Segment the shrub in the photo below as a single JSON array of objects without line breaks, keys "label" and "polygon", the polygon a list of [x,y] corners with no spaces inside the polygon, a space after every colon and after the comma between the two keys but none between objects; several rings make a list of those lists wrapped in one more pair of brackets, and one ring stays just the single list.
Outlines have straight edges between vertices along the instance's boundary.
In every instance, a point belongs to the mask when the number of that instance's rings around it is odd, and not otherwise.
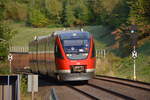
[{"label": "shrub", "polygon": [[0,22],[0,55],[1,57],[5,57],[6,58],[8,52],[9,42],[9,41],[15,33],[15,31],[14,31],[9,27],[7,26],[9,25],[7,25],[1,21]]},{"label": "shrub", "polygon": [[21,93],[24,95],[28,94],[27,93],[27,76],[23,75],[21,77]]},{"label": "shrub", "polygon": [[31,9],[30,14],[29,12],[29,17],[28,22],[29,24],[35,27],[43,27],[47,25],[48,25],[48,23],[49,21],[41,11],[36,9]]},{"label": "shrub", "polygon": [[0,42],[0,57],[4,57],[5,58],[8,53],[8,48],[7,50],[8,44],[4,43],[5,42]]}]

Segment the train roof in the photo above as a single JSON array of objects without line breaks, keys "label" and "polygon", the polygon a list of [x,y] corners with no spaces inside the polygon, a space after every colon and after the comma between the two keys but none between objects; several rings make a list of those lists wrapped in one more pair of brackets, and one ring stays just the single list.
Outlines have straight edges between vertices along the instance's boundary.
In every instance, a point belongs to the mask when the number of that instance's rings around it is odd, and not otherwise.
[{"label": "train roof", "polygon": [[89,38],[90,36],[89,32],[85,31],[77,30],[65,30],[67,31],[64,30],[62,31],[56,31],[51,34],[44,36],[36,36],[35,35],[34,40],[42,40],[50,37],[57,36],[58,36],[62,39],[67,39],[73,37],[79,38],[77,37],[82,38]]},{"label": "train roof", "polygon": [[75,30],[69,30],[67,31],[57,31],[53,34],[56,35],[57,35],[62,39],[66,39],[79,38],[89,38],[90,36],[89,32],[85,31]]},{"label": "train roof", "polygon": [[54,35],[65,34],[71,33],[69,34],[74,33],[81,33],[79,34],[86,33],[90,33],[86,31],[76,30],[64,30],[62,31],[56,31],[55,30]]},{"label": "train roof", "polygon": [[52,36],[50,33],[49,35],[41,36],[35,36],[33,41],[40,40],[42,40],[48,38]]}]

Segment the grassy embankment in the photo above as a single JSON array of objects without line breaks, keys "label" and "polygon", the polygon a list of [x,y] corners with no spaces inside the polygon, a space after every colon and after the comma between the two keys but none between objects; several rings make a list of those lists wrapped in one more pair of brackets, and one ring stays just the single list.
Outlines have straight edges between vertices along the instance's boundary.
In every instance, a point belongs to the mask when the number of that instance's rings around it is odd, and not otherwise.
[{"label": "grassy embankment", "polygon": [[[104,59],[102,56],[100,59],[97,59],[97,67],[96,74],[101,74],[105,75],[121,77],[126,78],[133,79],[133,61],[131,57],[127,57],[123,58],[119,57],[114,54],[110,52],[109,52]],[[24,25],[20,24],[12,24],[11,26],[18,32],[14,37],[12,40],[12,45],[15,46],[28,46],[29,41],[31,41],[34,37],[35,36],[47,35],[52,33],[52,32],[57,30],[61,30],[64,28],[35,28],[25,27]],[[141,81],[150,82],[150,60],[149,62],[150,56],[150,49],[149,44],[150,46],[150,41],[147,41],[144,45],[139,48],[138,49],[138,57],[136,61],[137,69],[137,79]],[[90,32],[94,35],[95,39],[96,47],[98,49],[104,49],[110,46],[114,42],[113,37],[110,33],[110,29],[102,26],[87,26],[83,29],[86,30]]]}]

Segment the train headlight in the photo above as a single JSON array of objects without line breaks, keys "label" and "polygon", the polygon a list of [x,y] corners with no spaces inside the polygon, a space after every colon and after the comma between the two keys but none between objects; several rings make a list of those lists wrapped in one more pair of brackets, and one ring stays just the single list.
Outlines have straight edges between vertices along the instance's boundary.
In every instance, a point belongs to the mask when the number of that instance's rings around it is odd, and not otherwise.
[{"label": "train headlight", "polygon": [[73,55],[72,54],[66,54],[68,58],[69,57]]},{"label": "train headlight", "polygon": [[85,56],[88,56],[88,53],[84,53],[81,55]]},{"label": "train headlight", "polygon": [[84,50],[83,49],[79,49],[79,52],[84,52]]}]

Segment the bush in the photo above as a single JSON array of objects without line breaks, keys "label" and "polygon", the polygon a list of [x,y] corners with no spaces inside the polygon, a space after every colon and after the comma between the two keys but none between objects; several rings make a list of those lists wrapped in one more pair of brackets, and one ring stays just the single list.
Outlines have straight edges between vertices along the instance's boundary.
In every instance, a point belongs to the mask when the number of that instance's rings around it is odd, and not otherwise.
[{"label": "bush", "polygon": [[7,50],[8,44],[4,43],[5,42],[0,42],[0,57],[4,57],[5,58],[8,53],[8,48]]},{"label": "bush", "polygon": [[28,22],[29,24],[35,27],[43,27],[47,25],[48,25],[48,23],[49,21],[41,11],[36,9],[31,9],[30,14],[29,12],[29,17]]},{"label": "bush", "polygon": [[26,95],[27,93],[27,76],[23,75],[21,77],[21,91],[22,95]]},{"label": "bush", "polygon": [[0,20],[3,20],[4,16],[3,14],[4,10],[4,5],[1,1],[0,3]]}]

